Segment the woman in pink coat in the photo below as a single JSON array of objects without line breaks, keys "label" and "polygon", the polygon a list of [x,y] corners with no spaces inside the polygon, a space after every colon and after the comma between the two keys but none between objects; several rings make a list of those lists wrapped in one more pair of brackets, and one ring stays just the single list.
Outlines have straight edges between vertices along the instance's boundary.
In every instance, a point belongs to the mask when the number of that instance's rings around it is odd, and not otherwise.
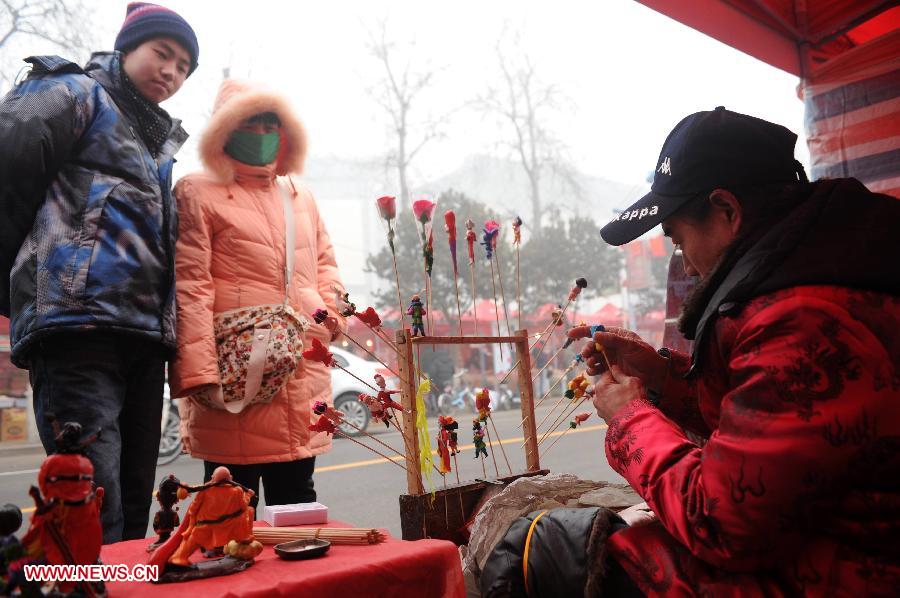
[{"label": "woman in pink coat", "polygon": [[[219,390],[220,380],[213,326],[214,314],[247,306],[282,303],[285,291],[285,220],[283,200],[275,179],[287,188],[293,207],[295,232],[293,273],[288,299],[295,312],[308,317],[317,309],[325,309],[345,327],[336,309],[333,286],[341,286],[332,246],[311,192],[286,174],[301,172],[306,152],[306,132],[285,99],[254,84],[226,79],[219,90],[212,117],[199,145],[205,171],[184,177],[175,187],[180,222],[176,264],[178,354],[169,374],[173,396],[182,397]],[[315,456],[330,449],[330,436],[309,431],[313,404],[319,400],[332,404],[330,373],[321,363],[302,363],[291,380],[269,403],[250,405],[238,414],[206,406],[191,399],[180,400],[183,439],[190,455],[204,460],[206,480],[218,465],[227,465],[236,481],[257,492],[262,478],[267,505],[315,501],[312,477]],[[325,327],[313,324],[305,334],[306,345],[316,338],[327,345],[334,338]]]}]

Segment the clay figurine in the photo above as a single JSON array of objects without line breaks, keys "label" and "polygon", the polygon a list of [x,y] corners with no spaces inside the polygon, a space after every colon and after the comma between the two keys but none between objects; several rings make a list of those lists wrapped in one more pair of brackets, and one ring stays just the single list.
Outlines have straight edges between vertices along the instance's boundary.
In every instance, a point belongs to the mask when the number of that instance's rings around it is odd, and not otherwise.
[{"label": "clay figurine", "polygon": [[407,312],[412,318],[412,336],[426,336],[423,318],[426,314],[426,310],[418,294],[412,296]]},{"label": "clay figurine", "polygon": [[180,524],[180,520],[176,503],[183,497],[180,492],[182,483],[171,473],[162,480],[155,495],[161,507],[154,517],[152,525],[158,537],[156,541],[148,546],[147,551],[152,552],[163,543],[168,540],[172,533]]},{"label": "clay figurine", "polygon": [[478,459],[479,455],[481,455],[486,458],[488,454],[484,439],[485,433],[480,420],[478,419],[473,419],[473,442],[475,446],[475,459]]},{"label": "clay figurine", "polygon": [[459,454],[458,443],[458,434],[457,432],[459,425],[452,416],[439,416],[439,426],[448,431],[448,444],[450,449],[451,455]]},{"label": "clay figurine", "polygon": [[329,406],[323,401],[316,401],[313,408],[313,413],[319,416],[318,420],[309,426],[309,430],[316,432],[324,432],[332,436],[337,430],[337,426],[343,422],[344,413]]},{"label": "clay figurine", "polygon": [[[24,556],[24,550],[15,534],[20,528],[23,521],[22,513],[18,506],[11,504],[6,504],[0,510],[0,596],[10,595],[14,589],[23,587],[25,581],[23,568],[19,562]],[[40,591],[35,588],[35,592]]]},{"label": "clay figurine", "polygon": [[[38,487],[32,486],[29,492],[35,502],[35,510],[28,530],[20,541],[29,562],[56,565],[98,565],[102,536],[100,512],[104,490],[93,483],[93,465],[86,455],[86,447],[99,437],[99,432],[82,440],[82,426],[75,422],[66,422],[61,428],[53,421],[56,438],[57,452],[44,460],[38,474]],[[86,595],[105,596],[105,585],[101,582],[59,582],[53,590],[61,594],[78,593]]]},{"label": "clay figurine", "polygon": [[[231,474],[226,467],[217,467],[208,483],[193,487],[180,484],[181,496],[190,493],[196,494],[178,530],[164,543],[151,554],[148,564],[161,566],[162,572],[157,583],[174,582],[223,575],[240,571],[252,565],[254,559],[262,550],[262,545],[252,537],[254,513],[250,503],[255,493],[233,481]],[[226,556],[194,564],[189,558],[198,550],[202,550],[207,554],[223,554]]]}]

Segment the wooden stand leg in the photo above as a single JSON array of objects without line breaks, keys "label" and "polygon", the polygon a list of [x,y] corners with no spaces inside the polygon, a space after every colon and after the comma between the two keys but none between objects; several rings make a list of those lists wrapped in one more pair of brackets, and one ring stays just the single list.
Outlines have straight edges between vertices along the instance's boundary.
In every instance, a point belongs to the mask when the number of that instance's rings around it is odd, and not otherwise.
[{"label": "wooden stand leg", "polygon": [[523,433],[525,440],[525,458],[527,471],[540,471],[540,461],[538,451],[537,435],[534,417],[534,399],[531,375],[531,361],[526,330],[518,330],[515,335],[521,338],[515,342],[518,362],[517,370],[521,398],[520,407],[523,420]]},{"label": "wooden stand leg", "polygon": [[403,419],[404,436],[408,441],[405,447],[408,490],[408,494],[423,494],[424,490],[420,468],[420,459],[418,433],[415,423],[417,417],[416,400],[415,402],[416,390],[413,381],[415,377],[415,370],[413,354],[413,347],[407,330],[401,330],[396,332],[396,341],[401,354],[397,364],[400,375],[401,401],[404,410]]}]

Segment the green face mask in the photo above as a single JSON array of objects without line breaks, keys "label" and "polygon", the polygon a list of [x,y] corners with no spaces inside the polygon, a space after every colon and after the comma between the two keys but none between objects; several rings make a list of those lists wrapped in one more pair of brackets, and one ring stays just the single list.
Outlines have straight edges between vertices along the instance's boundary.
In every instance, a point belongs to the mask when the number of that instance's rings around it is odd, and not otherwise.
[{"label": "green face mask", "polygon": [[225,153],[237,161],[250,165],[259,166],[270,164],[275,160],[279,147],[280,133],[272,133],[260,134],[237,130],[232,133],[224,149]]}]

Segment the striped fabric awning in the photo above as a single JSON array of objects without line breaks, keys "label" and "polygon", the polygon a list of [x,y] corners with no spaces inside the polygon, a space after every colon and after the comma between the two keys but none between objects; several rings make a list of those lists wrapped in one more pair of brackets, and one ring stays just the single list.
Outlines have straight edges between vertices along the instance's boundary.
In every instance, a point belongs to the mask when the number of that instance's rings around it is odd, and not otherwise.
[{"label": "striped fabric awning", "polygon": [[900,31],[895,31],[876,42],[858,47],[833,60],[828,69],[816,73],[815,78],[801,83],[800,92],[806,107],[806,130],[812,169],[810,179],[856,177],[871,190],[900,198]]}]

